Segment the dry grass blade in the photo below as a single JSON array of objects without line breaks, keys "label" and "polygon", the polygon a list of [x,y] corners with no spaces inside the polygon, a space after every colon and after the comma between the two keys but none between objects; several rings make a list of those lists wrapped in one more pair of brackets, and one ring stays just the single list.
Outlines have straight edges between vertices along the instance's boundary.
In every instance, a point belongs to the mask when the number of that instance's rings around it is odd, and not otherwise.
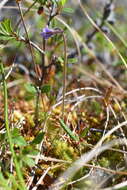
[{"label": "dry grass blade", "polygon": [[[125,93],[126,92],[115,78],[110,74],[108,70],[106,70],[105,66],[98,60],[95,54],[92,50],[88,48],[86,44],[85,44],[83,39],[75,30],[75,38],[81,43],[82,43],[83,46],[91,57],[94,58],[94,59],[96,62],[105,73],[108,77],[113,83],[113,84],[109,81],[104,79],[101,79],[101,80],[96,77],[93,73],[88,73],[90,72],[85,71],[82,65],[76,66],[73,67],[79,70],[77,71],[81,71],[79,72],[83,73],[88,76],[94,80],[98,83],[102,85],[108,86],[112,86],[116,87],[115,86],[119,88],[117,89],[123,93]],[[114,83],[116,85],[113,85]]]},{"label": "dry grass blade", "polygon": [[7,0],[3,0],[0,4],[0,9],[2,9],[4,5],[9,1]]},{"label": "dry grass blade", "polygon": [[125,181],[123,182],[108,188],[104,188],[103,190],[120,190],[122,188],[124,190],[125,190],[125,189],[127,186],[127,181]]},{"label": "dry grass blade", "polygon": [[[97,156],[101,153],[115,145],[116,143],[119,144],[124,144],[123,140],[120,141],[119,139],[115,140],[114,140],[108,143],[101,146],[100,147],[100,143],[99,143],[89,152],[82,155],[78,160],[73,163],[71,167],[66,170],[55,182],[50,189],[54,190],[58,190],[62,188],[65,184],[66,186],[67,181],[73,177],[74,173],[75,173],[87,163],[91,160],[96,156]],[[120,125],[124,125],[127,124],[127,120],[126,123],[124,122]],[[119,125],[117,126],[115,127],[118,128],[121,126]],[[103,137],[102,139],[104,139]],[[124,174],[125,176],[125,173]],[[127,176],[127,173],[126,174]]]},{"label": "dry grass blade", "polygon": [[62,18],[57,16],[56,19],[64,25],[69,31],[72,35],[75,43],[76,45],[76,46],[78,53],[79,59],[79,63],[81,60],[81,56],[80,49],[79,42],[75,34],[76,32],[73,28],[68,25]]}]

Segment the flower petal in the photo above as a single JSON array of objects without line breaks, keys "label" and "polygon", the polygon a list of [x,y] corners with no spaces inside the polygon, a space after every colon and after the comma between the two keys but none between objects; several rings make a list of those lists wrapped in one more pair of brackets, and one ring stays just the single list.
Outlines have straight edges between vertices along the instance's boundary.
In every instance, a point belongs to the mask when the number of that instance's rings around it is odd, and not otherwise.
[{"label": "flower petal", "polygon": [[41,34],[44,39],[47,39],[53,36],[51,35],[54,35],[54,30],[49,28],[48,27],[48,26],[42,29],[44,30],[41,32]]}]

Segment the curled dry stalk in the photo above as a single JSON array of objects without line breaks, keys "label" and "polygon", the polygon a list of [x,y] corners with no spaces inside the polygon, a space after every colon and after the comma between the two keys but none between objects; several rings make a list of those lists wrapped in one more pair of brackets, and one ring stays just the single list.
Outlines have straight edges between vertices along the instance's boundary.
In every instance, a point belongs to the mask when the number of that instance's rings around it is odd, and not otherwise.
[{"label": "curled dry stalk", "polygon": [[13,143],[10,130],[9,125],[8,110],[8,101],[7,86],[5,76],[4,68],[2,63],[0,60],[0,69],[2,77],[3,83],[4,99],[4,114],[5,122],[5,126],[7,133],[8,140],[10,148],[11,154],[12,152],[12,157],[14,161],[16,171],[18,180],[19,180],[19,189],[22,190],[26,190],[25,185],[21,171],[20,167],[18,163],[16,155],[14,150]]}]

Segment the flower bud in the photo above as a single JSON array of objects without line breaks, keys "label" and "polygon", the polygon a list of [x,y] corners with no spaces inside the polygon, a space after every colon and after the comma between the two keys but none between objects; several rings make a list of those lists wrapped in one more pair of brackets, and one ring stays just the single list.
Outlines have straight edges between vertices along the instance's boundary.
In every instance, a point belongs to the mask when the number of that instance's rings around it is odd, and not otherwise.
[{"label": "flower bud", "polygon": [[44,9],[43,7],[39,7],[37,13],[40,15],[43,13]]}]

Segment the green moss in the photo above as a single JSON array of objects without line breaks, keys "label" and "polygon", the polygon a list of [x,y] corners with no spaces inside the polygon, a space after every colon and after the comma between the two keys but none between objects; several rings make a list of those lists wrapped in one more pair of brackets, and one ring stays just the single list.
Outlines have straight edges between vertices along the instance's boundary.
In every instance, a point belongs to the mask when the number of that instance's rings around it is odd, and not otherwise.
[{"label": "green moss", "polygon": [[73,147],[69,146],[68,143],[60,140],[54,140],[53,144],[52,145],[53,151],[55,155],[56,156],[60,159],[61,159],[65,160],[70,161],[74,160],[75,156],[75,152]]}]

